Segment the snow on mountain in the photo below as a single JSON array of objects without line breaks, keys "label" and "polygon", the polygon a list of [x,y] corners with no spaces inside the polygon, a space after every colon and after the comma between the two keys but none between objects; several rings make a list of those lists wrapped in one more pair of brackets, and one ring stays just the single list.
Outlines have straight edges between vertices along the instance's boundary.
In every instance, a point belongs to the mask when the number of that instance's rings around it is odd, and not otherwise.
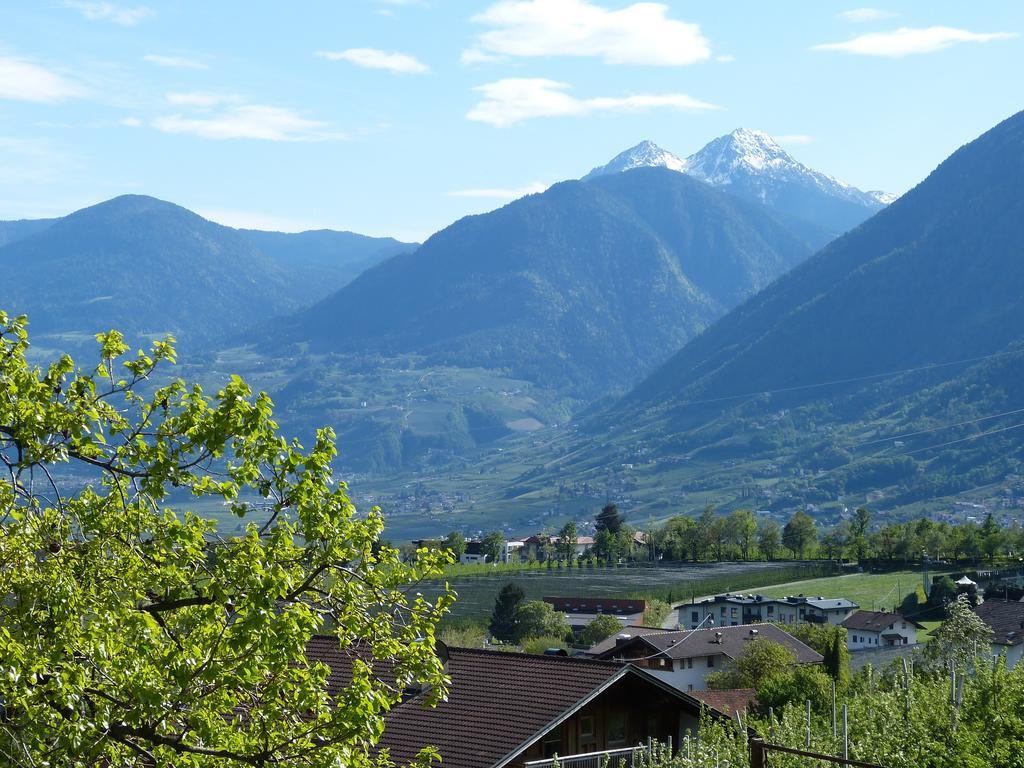
[{"label": "snow on mountain", "polygon": [[674,171],[685,172],[686,162],[675,155],[659,147],[651,141],[646,140],[614,157],[608,164],[592,169],[583,179],[585,180],[599,176],[622,172],[642,167],[663,167]]},{"label": "snow on mountain", "polygon": [[725,187],[733,185],[743,186],[747,192],[767,202],[775,197],[780,185],[793,185],[818,190],[830,196],[874,209],[891,202],[885,193],[864,192],[841,180],[807,167],[795,159],[767,134],[761,131],[740,128],[725,136],[717,138],[686,159],[685,172],[714,186]]}]

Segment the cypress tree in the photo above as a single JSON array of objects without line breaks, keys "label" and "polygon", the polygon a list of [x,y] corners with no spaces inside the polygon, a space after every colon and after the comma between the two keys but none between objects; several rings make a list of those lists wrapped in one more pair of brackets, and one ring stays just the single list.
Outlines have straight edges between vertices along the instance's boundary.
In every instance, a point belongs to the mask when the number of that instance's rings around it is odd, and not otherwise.
[{"label": "cypress tree", "polygon": [[525,592],[518,584],[508,583],[501,590],[496,599],[489,626],[489,630],[494,638],[506,643],[516,642],[516,615],[518,606],[525,599]]}]

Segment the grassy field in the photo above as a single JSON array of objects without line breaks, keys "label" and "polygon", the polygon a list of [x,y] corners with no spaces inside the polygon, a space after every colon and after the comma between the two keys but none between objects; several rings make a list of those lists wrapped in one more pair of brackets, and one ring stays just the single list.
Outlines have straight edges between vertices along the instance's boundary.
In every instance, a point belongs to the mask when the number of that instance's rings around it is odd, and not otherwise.
[{"label": "grassy field", "polygon": [[[899,605],[906,596],[913,593],[922,582],[922,572],[915,569],[877,574],[852,574],[794,582],[752,590],[770,597],[783,597],[791,595],[819,595],[832,598],[845,597],[855,602],[864,610],[891,610]],[[928,578],[939,573],[928,571]]]}]

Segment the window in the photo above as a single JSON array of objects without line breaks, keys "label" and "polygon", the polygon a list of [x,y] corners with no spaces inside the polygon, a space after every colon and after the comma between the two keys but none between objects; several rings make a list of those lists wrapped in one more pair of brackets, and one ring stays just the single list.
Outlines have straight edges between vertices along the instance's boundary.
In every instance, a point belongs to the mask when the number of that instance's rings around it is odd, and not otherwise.
[{"label": "window", "polygon": [[721,608],[721,616],[723,616],[723,618],[726,614],[726,608],[727,607],[723,606]]},{"label": "window", "polygon": [[560,728],[556,728],[554,731],[546,735],[542,741],[542,747],[544,758],[551,758],[561,750],[561,739]]},{"label": "window", "polygon": [[905,621],[903,622],[901,622],[901,628],[905,630],[907,627],[907,625]]},{"label": "window", "polygon": [[735,618],[737,615],[737,609],[736,607],[732,607],[730,613],[731,617]]},{"label": "window", "polygon": [[774,606],[767,606],[767,613],[770,617],[774,612]]},{"label": "window", "polygon": [[693,691],[693,684],[688,684],[688,691]]},{"label": "window", "polygon": [[697,611],[692,611],[691,614],[691,622],[697,624],[695,623],[699,623],[699,615]]},{"label": "window", "polygon": [[715,666],[714,659],[716,658],[713,656],[708,656],[707,659],[707,667],[711,668]]},{"label": "window", "polygon": [[626,715],[624,712],[610,713],[607,719],[607,742],[609,746],[626,743]]},{"label": "window", "polygon": [[693,667],[693,658],[691,657],[686,659],[686,665],[688,669],[692,669]]},{"label": "window", "polygon": [[594,717],[591,715],[580,717],[579,724],[579,733],[582,740],[594,736],[595,732],[594,727]]}]

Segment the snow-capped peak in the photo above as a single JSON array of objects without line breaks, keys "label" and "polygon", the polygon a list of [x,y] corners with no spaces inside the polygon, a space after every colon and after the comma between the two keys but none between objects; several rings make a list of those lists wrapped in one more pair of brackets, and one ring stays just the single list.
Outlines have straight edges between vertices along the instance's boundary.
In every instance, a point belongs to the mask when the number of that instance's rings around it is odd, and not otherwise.
[{"label": "snow-capped peak", "polygon": [[685,172],[686,162],[677,156],[661,148],[651,141],[645,140],[633,147],[617,155],[607,164],[593,169],[583,178],[587,179],[599,176],[622,172],[642,167],[663,167],[674,171]]}]

